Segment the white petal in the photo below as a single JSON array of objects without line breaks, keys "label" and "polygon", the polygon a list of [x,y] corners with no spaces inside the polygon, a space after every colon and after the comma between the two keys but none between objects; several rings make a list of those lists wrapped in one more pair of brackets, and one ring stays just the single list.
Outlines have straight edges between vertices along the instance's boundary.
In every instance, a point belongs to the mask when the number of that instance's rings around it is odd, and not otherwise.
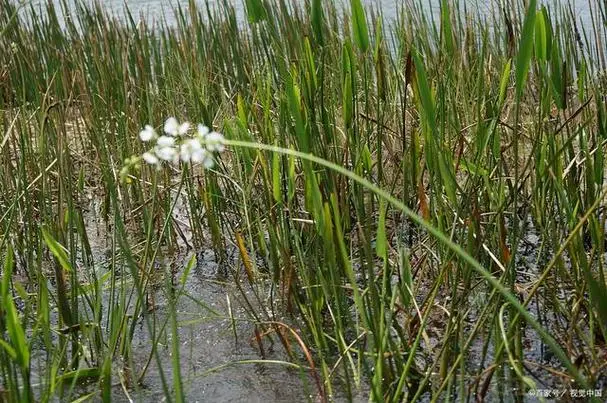
[{"label": "white petal", "polygon": [[192,162],[197,163],[203,162],[207,157],[208,159],[208,155],[207,151],[201,148],[196,149],[192,150],[191,157]]},{"label": "white petal", "polygon": [[155,132],[154,128],[148,125],[146,125],[144,129],[145,130],[140,131],[139,135],[140,139],[144,142],[150,141],[151,139],[155,137]]},{"label": "white petal", "polygon": [[198,135],[203,138],[210,132],[210,130],[207,126],[200,124],[198,126]]},{"label": "white petal", "polygon": [[183,144],[181,145],[180,154],[181,160],[186,163],[190,161],[192,157],[192,152],[191,147],[187,144]]},{"label": "white petal", "polygon": [[178,134],[182,136],[186,134],[188,131],[190,127],[190,123],[186,122],[182,123],[184,124],[179,125],[178,130]]},{"label": "white petal", "polygon": [[141,140],[142,141],[150,141],[153,137],[154,139],[154,129],[150,126],[146,126],[143,130],[139,132],[139,137]]},{"label": "white petal", "polygon": [[210,169],[213,168],[214,164],[214,160],[212,156],[210,155],[206,158],[204,159],[203,164],[206,169]]},{"label": "white petal", "polygon": [[225,150],[225,146],[223,144],[219,143],[210,143],[207,145],[207,149],[212,152],[222,152]]},{"label": "white petal", "polygon": [[223,143],[224,141],[224,137],[221,133],[215,132],[211,132],[206,136],[205,140],[207,149],[212,152],[220,152],[224,151],[225,147]]},{"label": "white petal", "polygon": [[164,132],[167,134],[174,136],[178,133],[179,128],[179,124],[176,118],[172,117],[171,117],[166,120],[166,121],[164,125]]},{"label": "white petal", "polygon": [[145,162],[151,165],[156,165],[159,161],[157,157],[153,154],[149,152],[147,152],[142,155],[142,157]]},{"label": "white petal", "polygon": [[157,145],[161,147],[172,147],[175,143],[175,139],[172,137],[164,136],[160,136],[157,141]]},{"label": "white petal", "polygon": [[157,147],[155,150],[157,157],[162,160],[167,161],[173,161],[177,153],[175,149],[171,147]]},{"label": "white petal", "polygon": [[189,139],[187,143],[189,147],[193,150],[202,149],[202,146],[199,140],[197,139]]}]

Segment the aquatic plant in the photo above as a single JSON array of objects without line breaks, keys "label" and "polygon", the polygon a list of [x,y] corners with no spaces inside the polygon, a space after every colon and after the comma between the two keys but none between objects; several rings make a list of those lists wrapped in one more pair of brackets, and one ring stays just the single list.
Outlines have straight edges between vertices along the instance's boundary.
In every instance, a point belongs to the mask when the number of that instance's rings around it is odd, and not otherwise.
[{"label": "aquatic plant", "polygon": [[141,160],[160,169],[162,162],[169,162],[177,165],[181,160],[185,163],[201,163],[207,169],[213,168],[215,162],[213,153],[223,152],[225,139],[221,133],[213,131],[200,123],[194,136],[188,136],[190,122],[179,123],[174,117],[169,117],[164,124],[164,135],[158,135],[152,126],[146,125],[139,133],[139,139],[145,143],[153,143],[151,149],[143,153],[140,157],[134,156],[126,159],[120,174],[121,179],[125,181],[131,169],[140,166]]},{"label": "aquatic plant", "polygon": [[[444,0],[432,15],[420,2],[403,6],[392,23],[358,0],[342,11],[334,3],[311,0],[300,6],[283,1],[247,0],[242,19],[228,0],[200,9],[194,2],[174,10],[175,22],[137,20],[125,9],[123,22],[96,5],[28,7],[19,19],[15,1],[0,0],[0,255],[4,261],[0,297],[0,398],[8,401],[99,398],[108,401],[119,395],[146,398],[145,382],[152,382],[167,400],[184,401],[196,394],[196,384],[232,366],[277,366],[301,379],[301,395],[321,400],[362,395],[376,401],[524,399],[552,390],[599,399],[606,382],[607,286],[605,275],[605,147],[607,143],[607,110],[605,104],[605,8],[601,2],[589,1],[589,23],[580,24],[569,6],[545,7],[522,1],[488,13]],[[233,337],[236,348],[254,353],[218,362],[196,355],[201,338],[209,340],[209,321]],[[201,282],[221,286],[223,305],[191,285]],[[205,260],[216,263],[216,273],[203,275]],[[190,124],[167,116],[188,116]]]}]

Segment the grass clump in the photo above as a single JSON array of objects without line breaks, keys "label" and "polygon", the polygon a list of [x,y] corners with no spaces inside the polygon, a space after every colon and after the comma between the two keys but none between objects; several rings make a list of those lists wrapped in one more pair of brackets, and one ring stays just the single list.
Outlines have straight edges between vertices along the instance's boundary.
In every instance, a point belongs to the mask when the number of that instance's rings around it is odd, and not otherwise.
[{"label": "grass clump", "polygon": [[[355,0],[343,11],[332,2],[308,1],[299,6],[285,2],[245,1],[246,20],[227,2],[199,8],[194,2],[174,10],[176,22],[137,20],[126,9],[124,22],[111,17],[99,4],[23,9],[10,0],[0,0],[0,85],[1,135],[0,254],[3,258],[0,363],[1,390],[6,400],[113,398],[117,393],[138,394],[152,371],[158,378],[159,392],[171,400],[184,401],[197,378],[188,376],[184,337],[192,323],[223,317],[237,339],[244,326],[260,354],[259,359],[231,361],[202,372],[209,375],[231,364],[278,363],[300,371],[304,389],[321,400],[367,394],[371,400],[524,399],[539,390],[557,389],[598,399],[606,381],[607,289],[605,274],[604,154],[607,141],[604,4],[589,1],[591,26],[580,26],[569,7],[518,3],[490,14],[470,13],[461,4],[444,1],[431,17],[419,3],[401,8],[393,23]],[[148,151],[138,138],[142,128],[149,134],[170,116],[199,123],[224,134],[226,150],[207,165],[192,158],[156,169],[135,157]],[[224,313],[210,307],[189,285],[200,262],[189,255],[210,247],[219,265],[216,280],[237,290],[239,312],[229,303]],[[150,342],[143,361],[136,347],[142,331]],[[181,310],[186,299],[197,306],[196,320]],[[276,343],[286,359],[276,360],[267,350]],[[96,236],[90,222],[99,220]],[[170,264],[179,257],[188,264]]]}]

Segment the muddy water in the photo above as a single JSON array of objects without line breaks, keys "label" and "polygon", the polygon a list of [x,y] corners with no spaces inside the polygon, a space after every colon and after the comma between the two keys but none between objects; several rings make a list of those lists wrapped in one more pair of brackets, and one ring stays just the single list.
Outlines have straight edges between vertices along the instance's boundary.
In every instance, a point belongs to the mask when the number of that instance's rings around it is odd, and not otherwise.
[{"label": "muddy water", "polygon": [[[246,364],[235,364],[213,373],[213,369],[231,362],[247,360],[260,360],[260,352],[253,347],[253,327],[245,322],[236,323],[236,338],[234,334],[227,304],[228,298],[235,305],[239,305],[233,288],[215,283],[212,277],[207,277],[206,272],[213,270],[212,253],[201,254],[205,258],[192,273],[186,285],[185,292],[199,302],[182,295],[176,307],[180,324],[179,331],[181,373],[188,401],[244,401],[250,399],[261,401],[303,400],[303,385],[308,381],[304,375],[301,380],[297,372],[278,365]],[[139,371],[149,356],[152,339],[143,320],[138,326],[133,343],[134,361]],[[144,381],[144,389],[139,391],[139,398],[145,400],[162,399],[163,395],[159,370],[154,359]],[[168,383],[172,382],[170,335],[160,338],[159,355]],[[157,290],[153,307],[158,322],[162,322],[168,316],[168,308],[162,287]],[[116,390],[115,400],[127,400],[123,391]],[[243,319],[247,316],[240,308],[236,308],[235,316]],[[273,359],[279,360],[285,358],[277,355]]]},{"label": "muddy water", "polygon": [[[276,335],[271,333],[261,337],[263,353],[255,337],[255,327],[245,306],[252,306],[260,317],[264,317],[262,309],[245,281],[241,282],[245,295],[237,288],[233,271],[237,264],[237,250],[228,250],[228,271],[227,278],[223,276],[212,250],[192,251],[183,242],[178,256],[156,265],[154,284],[150,289],[148,318],[154,322],[156,331],[164,327],[164,331],[152,336],[143,317],[137,319],[131,352],[132,363],[115,362],[114,373],[119,374],[128,366],[133,377],[138,376],[149,362],[149,367],[140,387],[123,387],[115,375],[112,401],[123,402],[164,400],[161,374],[156,358],[149,360],[152,345],[157,344],[159,359],[168,387],[172,391],[172,345],[170,323],[166,322],[170,312],[167,295],[169,281],[178,288],[189,260],[195,255],[196,263],[186,277],[182,292],[177,294],[176,309],[177,313],[181,377],[187,402],[319,402],[318,388],[303,356],[295,358],[304,369],[293,368],[287,364],[290,360]],[[110,268],[106,262],[111,253],[111,239],[99,214],[100,204],[93,199],[86,215],[87,230],[99,277]],[[104,322],[111,302],[108,291],[104,297]],[[185,212],[179,202],[173,217],[180,219]],[[368,395],[362,391],[353,400],[368,401]],[[267,292],[263,291],[259,295],[268,310]],[[132,289],[132,282],[126,274],[127,290]],[[334,401],[347,401],[338,392]],[[185,224],[182,230],[189,239],[188,228]],[[277,318],[281,322],[289,324],[289,318]],[[114,268],[120,272],[126,268]],[[166,278],[172,273],[171,281]]]},{"label": "muddy water", "polygon": [[[231,285],[218,284],[213,274],[216,269],[213,252],[198,253],[199,261],[186,284],[185,291],[191,298],[182,295],[176,307],[180,324],[179,331],[181,363],[181,372],[187,401],[214,402],[225,401],[292,402],[316,400],[317,394],[313,381],[308,371],[299,371],[280,364],[263,364],[259,363],[243,364],[235,363],[248,360],[261,361],[260,351],[255,342],[254,327],[247,319],[238,291]],[[146,401],[164,398],[157,364],[153,360],[150,370],[144,381],[144,389],[139,391],[139,399]],[[134,361],[140,367],[147,360],[150,351],[151,339],[144,322],[138,326],[133,343]],[[170,337],[161,338],[159,352],[168,383],[172,382]],[[155,312],[158,322],[167,317],[168,309],[163,291],[158,289],[155,301]],[[264,355],[267,360],[288,361],[278,346],[271,347],[269,340],[264,340]],[[128,400],[123,391],[116,389],[115,400]],[[235,318],[243,320],[233,323],[230,319],[230,307]],[[230,363],[234,363],[216,371],[216,369]]]}]

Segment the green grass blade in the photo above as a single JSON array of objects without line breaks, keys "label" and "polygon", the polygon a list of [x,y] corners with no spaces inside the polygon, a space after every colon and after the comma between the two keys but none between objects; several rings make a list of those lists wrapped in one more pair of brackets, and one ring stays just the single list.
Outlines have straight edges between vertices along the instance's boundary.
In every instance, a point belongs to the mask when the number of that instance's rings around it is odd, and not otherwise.
[{"label": "green grass blade", "polygon": [[266,19],[267,17],[267,12],[263,0],[245,0],[246,8],[247,12],[248,20],[251,24],[256,24]]},{"label": "green grass blade", "polygon": [[354,37],[355,42],[361,51],[362,53],[366,53],[369,47],[370,40],[369,39],[369,35],[365,11],[363,6],[360,0],[351,0],[350,3],[352,15],[352,26]]},{"label": "green grass blade", "polygon": [[60,264],[61,267],[67,272],[71,272],[73,271],[71,263],[69,258],[65,249],[62,245],[58,243],[46,228],[42,228],[42,232],[44,240],[50,251]]},{"label": "green grass blade", "polygon": [[537,0],[530,0],[528,6],[522,30],[516,62],[516,91],[517,99],[520,99],[526,82],[530,66],[532,56],[534,40],[534,33],[536,13],[536,6]]}]

